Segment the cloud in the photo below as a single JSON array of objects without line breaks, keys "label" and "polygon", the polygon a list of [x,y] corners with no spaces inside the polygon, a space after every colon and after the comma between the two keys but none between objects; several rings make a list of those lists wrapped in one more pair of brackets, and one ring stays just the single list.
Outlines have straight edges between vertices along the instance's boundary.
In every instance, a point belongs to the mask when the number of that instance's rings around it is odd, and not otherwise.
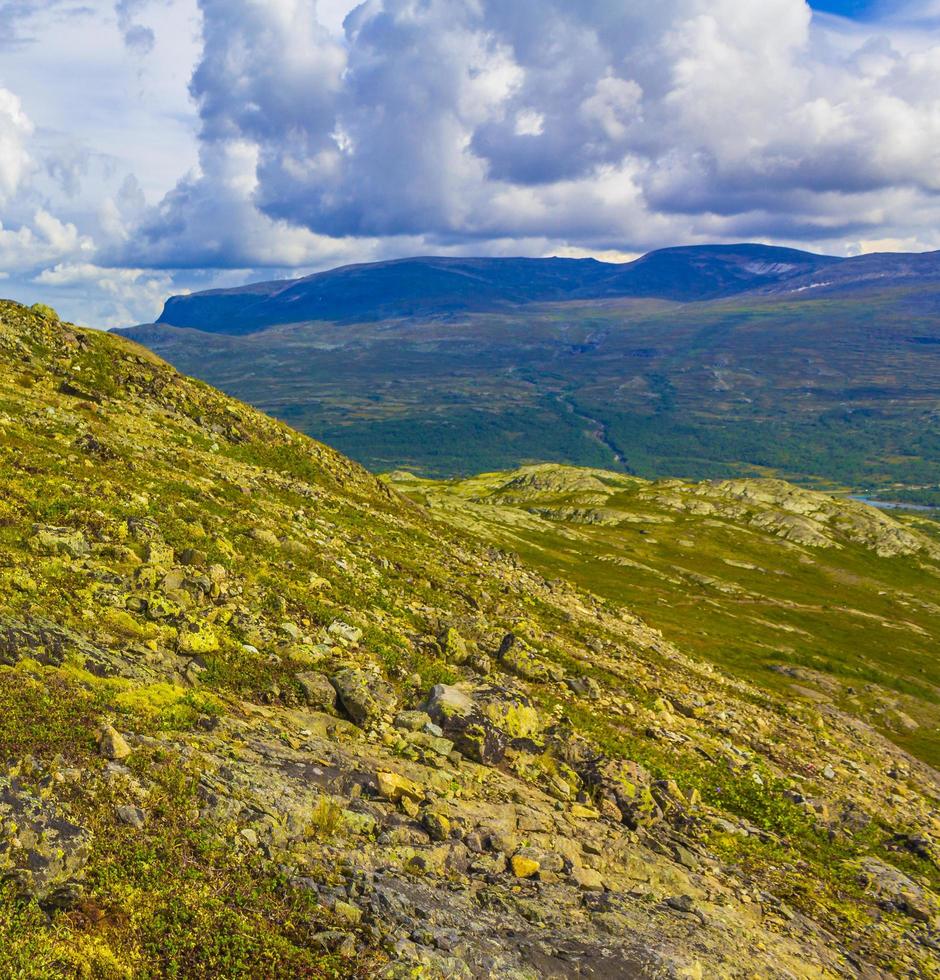
[{"label": "cloud", "polygon": [[[384,240],[407,236],[442,246],[486,247],[507,238],[549,238],[565,246],[642,247],[744,230],[766,239],[797,233],[807,241],[828,240],[876,221],[869,199],[874,193],[898,204],[900,188],[933,212],[940,187],[940,49],[927,34],[896,38],[886,29],[819,25],[803,0],[774,0],[742,5],[736,0],[663,0],[655,5],[556,0],[367,0],[344,17],[344,39],[321,25],[315,0],[201,0],[204,48],[191,88],[200,112],[203,174],[183,180],[145,224],[149,243],[178,242],[181,227],[188,227],[186,261],[199,262],[193,214],[220,219],[203,250],[214,264],[287,260],[302,229],[322,238]],[[237,186],[217,176],[218,160],[253,159]],[[901,228],[912,216],[898,211],[876,215],[881,222]],[[286,237],[279,245],[268,221]]]},{"label": "cloud", "polygon": [[[677,242],[760,239],[844,253],[884,240],[940,246],[940,45],[936,30],[937,0],[875,5],[863,22],[813,13],[804,0],[659,0],[654,4],[585,0],[140,0],[13,0],[0,9],[0,26],[14,31],[18,45],[5,51],[5,84],[22,99],[35,130],[10,90],[0,89],[0,266],[18,286],[94,292],[95,313],[142,315],[155,303],[150,285],[171,276],[173,289],[216,283],[221,269],[234,278],[419,252],[507,254],[629,254]],[[64,281],[73,269],[131,270],[127,279],[108,274]],[[44,44],[24,47],[27,36],[43,36]]]},{"label": "cloud", "polygon": [[156,38],[154,30],[138,22],[138,15],[148,4],[150,0],[116,0],[115,9],[119,30],[126,46],[131,50],[141,55],[150,54],[155,46]]},{"label": "cloud", "polygon": [[32,124],[23,110],[19,99],[7,89],[0,88],[0,203],[9,198],[17,189],[29,166],[30,158],[26,148],[26,142],[32,132]]}]

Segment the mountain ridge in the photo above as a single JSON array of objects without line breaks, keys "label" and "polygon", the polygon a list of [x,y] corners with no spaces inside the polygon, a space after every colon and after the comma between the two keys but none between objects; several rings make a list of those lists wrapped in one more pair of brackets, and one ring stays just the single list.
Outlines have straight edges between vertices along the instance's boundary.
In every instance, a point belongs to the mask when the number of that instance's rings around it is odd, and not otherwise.
[{"label": "mountain ridge", "polygon": [[321,320],[344,322],[491,310],[534,303],[610,297],[645,297],[683,301],[712,299],[736,294],[841,262],[838,258],[765,245],[739,244],[724,246],[684,246],[658,250],[626,264],[605,263],[594,259],[543,258],[467,258],[424,256],[345,266],[299,279],[258,283],[231,289],[218,289],[169,298],[157,322],[223,333],[249,333],[282,323]]}]

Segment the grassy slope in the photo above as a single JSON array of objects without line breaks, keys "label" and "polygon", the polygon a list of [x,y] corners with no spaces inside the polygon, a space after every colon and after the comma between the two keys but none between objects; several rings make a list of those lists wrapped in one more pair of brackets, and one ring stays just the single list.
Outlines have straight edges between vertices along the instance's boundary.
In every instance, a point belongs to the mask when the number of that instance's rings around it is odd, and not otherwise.
[{"label": "grassy slope", "polygon": [[[884,557],[863,543],[835,536],[838,547],[818,547],[797,543],[728,515],[699,513],[674,507],[675,492],[669,484],[649,484],[605,473],[587,489],[576,489],[582,471],[544,466],[539,486],[511,489],[518,474],[499,473],[452,483],[435,483],[401,478],[396,486],[433,504],[436,512],[483,529],[550,575],[561,575],[598,594],[629,604],[652,624],[696,654],[773,692],[789,696],[797,686],[805,695],[836,704],[875,725],[934,765],[940,763],[940,666],[935,655],[940,643],[940,561],[921,554]],[[927,535],[935,533],[934,521],[906,518],[906,525]],[[770,668],[791,665],[811,671],[795,679]],[[873,513],[878,528],[885,519]]]},{"label": "grassy slope", "polygon": [[[386,676],[413,705],[438,681],[473,680],[470,670],[446,663],[433,640],[443,624],[458,621],[473,647],[492,653],[510,628],[570,676],[590,675],[602,684],[602,710],[556,683],[522,682],[495,668],[488,680],[523,691],[546,717],[567,716],[574,730],[616,759],[633,759],[699,802],[681,824],[722,877],[709,886],[723,897],[713,914],[734,915],[757,971],[767,973],[784,935],[815,943],[813,957],[850,951],[889,968],[925,975],[936,966],[920,925],[867,891],[856,862],[871,855],[901,867],[929,890],[940,887],[935,858],[916,858],[889,846],[895,832],[935,834],[936,777],[837,712],[775,696],[690,660],[614,602],[571,588],[491,550],[483,538],[502,532],[486,515],[473,514],[466,533],[396,495],[352,462],[165,366],[121,338],[72,328],[8,302],[0,307],[0,616],[7,642],[0,672],[0,754],[7,771],[93,833],[82,901],[52,918],[8,889],[0,897],[0,973],[12,976],[285,976],[371,972],[386,954],[363,932],[354,959],[328,956],[312,938],[332,920],[315,900],[285,886],[282,865],[249,846],[238,825],[221,825],[201,813],[196,793],[206,741],[237,770],[247,745],[211,744],[214,719],[240,724],[264,711],[266,737],[300,746],[311,732],[286,725],[301,693],[294,676],[316,655],[327,672],[353,659]],[[510,779],[510,797],[526,801],[552,761],[547,753],[494,780],[462,769],[461,794]],[[107,719],[137,736],[127,773],[115,775],[96,749],[97,728]],[[810,916],[838,940],[743,909],[759,892]],[[64,659],[42,641],[22,652],[9,625],[42,621],[69,632]],[[325,858],[315,834],[297,840],[304,874],[334,880],[338,855]],[[364,629],[363,644],[350,651],[329,643],[328,625],[339,617]],[[560,536],[547,544],[564,556],[567,574],[595,576],[595,564],[571,561],[578,539]],[[783,793],[794,788],[831,801],[831,823],[796,805]],[[115,819],[114,805],[139,798],[151,817],[136,831]],[[557,573],[561,561],[513,530],[512,543]],[[839,822],[847,800],[873,816],[865,831],[850,831]],[[353,841],[344,859],[355,863],[371,842]],[[622,890],[618,899],[641,913],[647,905]],[[655,612],[651,583],[635,597]],[[383,766],[401,765],[379,742]],[[686,626],[682,641],[697,645],[695,624]],[[356,731],[333,741],[358,746]],[[820,776],[829,763],[837,769],[832,781]],[[186,589],[166,584],[182,574]],[[11,846],[4,826],[0,852]]]},{"label": "grassy slope", "polygon": [[762,297],[685,305],[646,301],[568,303],[511,313],[345,326],[324,324],[278,328],[250,338],[207,337],[198,333],[150,330],[138,335],[172,362],[330,442],[376,470],[407,466],[432,476],[465,475],[539,460],[618,467],[617,453],[637,475],[706,478],[770,470],[792,479],[899,490],[930,500],[938,482],[937,404],[940,399],[936,291],[892,289],[818,299]]}]

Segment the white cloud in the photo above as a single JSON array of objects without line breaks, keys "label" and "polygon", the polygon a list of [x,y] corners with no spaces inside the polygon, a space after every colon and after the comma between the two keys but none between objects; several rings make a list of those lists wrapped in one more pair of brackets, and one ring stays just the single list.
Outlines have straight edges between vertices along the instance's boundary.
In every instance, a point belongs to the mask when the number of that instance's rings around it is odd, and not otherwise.
[{"label": "white cloud", "polygon": [[622,255],[677,242],[754,238],[845,253],[896,241],[915,248],[940,245],[940,58],[934,0],[884,5],[882,19],[863,23],[812,14],[803,0],[661,0],[654,4],[583,0],[268,0],[16,0],[16,17],[0,9],[7,36],[0,86],[0,269],[9,276],[4,289],[48,289],[102,318],[153,316],[157,292],[334,264],[416,252]]},{"label": "white cloud", "polygon": [[[746,229],[756,236],[831,242],[874,220],[867,195],[912,189],[919,209],[937,210],[932,197],[940,188],[940,53],[928,34],[893,36],[886,28],[817,24],[803,0],[775,0],[743,5],[736,0],[665,0],[655,5],[612,5],[601,0],[518,0],[510,5],[494,0],[369,0],[348,13],[345,44],[321,26],[313,0],[201,0],[205,48],[193,85],[202,120],[203,155],[230,156],[247,143],[257,150],[255,173],[245,175],[241,199],[279,224],[340,240],[418,236],[439,247],[461,242],[484,249],[509,237],[549,237],[566,247],[641,247]],[[204,177],[182,182],[147,226],[151,239],[175,240],[194,200],[233,199],[232,186]],[[270,262],[287,259],[256,214],[246,236],[247,210],[231,207],[233,229],[240,230],[229,261],[265,260],[255,246],[272,249]],[[216,263],[225,263],[225,237],[213,236],[206,249]],[[901,228],[912,214],[889,210],[877,220]]]},{"label": "white cloud", "polygon": [[27,170],[30,160],[25,144],[33,129],[32,124],[23,110],[19,99],[7,89],[0,88],[0,203],[11,196],[16,190]]},{"label": "white cloud", "polygon": [[6,228],[0,222],[0,267],[8,273],[25,271],[60,259],[64,256],[78,256],[90,254],[93,250],[93,243],[89,237],[81,235],[74,224],[63,222],[40,208],[34,215],[30,224],[23,224],[16,228]]}]

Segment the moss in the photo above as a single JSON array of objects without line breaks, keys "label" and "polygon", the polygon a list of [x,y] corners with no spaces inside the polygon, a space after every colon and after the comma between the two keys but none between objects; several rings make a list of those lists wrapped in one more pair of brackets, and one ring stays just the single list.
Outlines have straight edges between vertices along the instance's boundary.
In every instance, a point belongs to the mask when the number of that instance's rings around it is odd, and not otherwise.
[{"label": "moss", "polygon": [[332,924],[309,891],[292,888],[258,856],[237,851],[215,825],[198,818],[194,805],[198,774],[164,758],[158,766],[150,759],[146,771],[158,778],[145,803],[151,818],[142,830],[113,824],[110,790],[102,782],[74,806],[94,833],[94,852],[82,902],[72,911],[57,915],[52,928],[36,906],[17,902],[10,892],[0,892],[0,973],[5,976],[86,976],[91,977],[266,978],[274,976],[356,977],[370,974],[380,961],[369,951],[352,960],[325,954],[312,939],[315,932]]},{"label": "moss", "polygon": [[40,303],[35,303],[30,308],[32,312],[47,320],[58,321],[59,319],[57,312],[50,306]]},{"label": "moss", "polygon": [[128,639],[140,641],[147,641],[160,635],[160,630],[152,625],[142,622],[124,610],[110,607],[102,611],[99,618],[100,625],[108,631],[123,639]]},{"label": "moss", "polygon": [[25,660],[13,668],[0,666],[0,758],[8,762],[29,755],[46,758],[58,755],[77,761],[92,755],[96,750],[96,736],[101,712],[107,707],[107,697],[102,691],[82,687],[53,669]]},{"label": "moss", "polygon": [[485,713],[494,724],[513,738],[527,738],[539,734],[544,726],[538,711],[534,707],[523,704],[501,704],[493,703],[485,706]]}]

